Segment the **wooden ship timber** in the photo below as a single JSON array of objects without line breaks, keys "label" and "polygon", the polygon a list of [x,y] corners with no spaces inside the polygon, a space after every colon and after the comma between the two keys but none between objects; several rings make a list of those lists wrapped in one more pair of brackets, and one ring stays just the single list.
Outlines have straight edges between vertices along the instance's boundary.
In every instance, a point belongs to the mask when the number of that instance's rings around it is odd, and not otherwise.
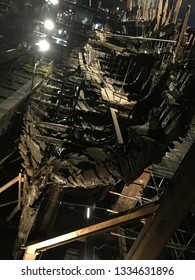
[{"label": "wooden ship timber", "polygon": [[[182,1],[163,1],[127,1],[127,9],[126,20],[122,22],[124,33],[120,34],[116,33],[113,26],[109,24],[102,30],[91,33],[89,40],[85,43],[72,50],[66,63],[56,66],[53,72],[33,93],[29,98],[24,119],[24,125],[19,148],[24,161],[22,165],[26,173],[27,185],[24,191],[23,208],[14,253],[16,259],[21,258],[22,247],[26,246],[29,235],[39,214],[39,210],[45,197],[52,196],[59,200],[65,188],[105,188],[105,192],[112,190],[117,183],[122,182],[126,187],[140,176],[145,169],[155,163],[161,162],[162,158],[173,146],[173,141],[179,141],[186,135],[195,109],[195,96],[193,90],[195,85],[194,66],[194,34],[188,30],[189,6],[183,21],[178,21],[179,10]],[[49,224],[52,213],[51,204],[47,219],[43,219],[43,223]]]}]

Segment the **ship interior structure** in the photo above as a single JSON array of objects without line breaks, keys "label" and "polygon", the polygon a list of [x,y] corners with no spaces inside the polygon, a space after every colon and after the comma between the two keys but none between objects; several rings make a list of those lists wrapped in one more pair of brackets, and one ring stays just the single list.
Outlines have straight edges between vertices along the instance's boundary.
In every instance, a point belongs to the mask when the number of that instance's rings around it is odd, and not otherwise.
[{"label": "ship interior structure", "polygon": [[24,0],[6,1],[0,0],[0,260],[162,260],[191,260],[195,259],[195,99],[195,21],[195,4],[189,0],[41,0]]}]

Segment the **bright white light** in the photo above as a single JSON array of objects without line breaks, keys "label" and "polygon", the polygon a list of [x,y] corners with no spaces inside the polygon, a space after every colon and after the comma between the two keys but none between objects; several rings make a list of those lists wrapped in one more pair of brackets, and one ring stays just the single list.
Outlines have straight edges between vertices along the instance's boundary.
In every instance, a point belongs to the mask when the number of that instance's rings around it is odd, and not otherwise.
[{"label": "bright white light", "polygon": [[50,50],[49,49],[49,44],[46,40],[42,40],[38,43],[36,44],[39,46],[39,50],[43,52]]},{"label": "bright white light", "polygon": [[62,28],[58,30],[58,34],[61,35],[63,33],[63,29]]},{"label": "bright white light", "polygon": [[58,38],[56,38],[56,43],[59,44],[60,43],[60,39]]},{"label": "bright white light", "polygon": [[51,4],[56,5],[60,2],[57,0],[50,0]]},{"label": "bright white light", "polygon": [[52,22],[49,18],[48,20],[46,20],[44,25],[47,30],[51,30],[55,27],[54,26],[53,20]]},{"label": "bright white light", "polygon": [[88,206],[87,211],[87,219],[91,218],[90,217],[90,208]]}]

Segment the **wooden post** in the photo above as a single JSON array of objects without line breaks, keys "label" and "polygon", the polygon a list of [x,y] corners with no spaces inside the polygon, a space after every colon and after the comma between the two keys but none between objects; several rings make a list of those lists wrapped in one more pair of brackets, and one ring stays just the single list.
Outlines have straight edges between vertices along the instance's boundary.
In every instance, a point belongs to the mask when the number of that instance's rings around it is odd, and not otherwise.
[{"label": "wooden post", "polygon": [[179,36],[178,40],[175,50],[176,57],[178,54],[178,52],[182,43],[182,41],[184,37],[184,35],[187,29],[187,26],[190,14],[191,8],[190,4],[187,9],[187,11],[185,15],[181,30]]},{"label": "wooden post", "polygon": [[143,11],[143,20],[146,21],[148,20],[148,0],[147,0],[144,2]]},{"label": "wooden post", "polygon": [[155,30],[158,30],[160,28],[160,24],[162,15],[163,7],[163,0],[159,0],[158,4],[157,13],[157,22],[155,28]]},{"label": "wooden post", "polygon": [[162,19],[162,25],[165,25],[167,20],[168,13],[169,11],[168,10],[169,4],[169,0],[166,0],[165,4],[164,5]]},{"label": "wooden post", "polygon": [[179,12],[182,4],[182,0],[177,0],[176,3],[175,8],[173,14],[172,23],[176,24],[178,19]]},{"label": "wooden post", "polygon": [[7,189],[12,186],[16,183],[18,182],[19,178],[19,176],[16,177],[1,187],[0,188],[0,193],[1,193]]},{"label": "wooden post", "polygon": [[128,0],[127,3],[127,8],[130,12],[132,9],[132,5],[133,7],[132,3],[133,5],[132,0]]}]

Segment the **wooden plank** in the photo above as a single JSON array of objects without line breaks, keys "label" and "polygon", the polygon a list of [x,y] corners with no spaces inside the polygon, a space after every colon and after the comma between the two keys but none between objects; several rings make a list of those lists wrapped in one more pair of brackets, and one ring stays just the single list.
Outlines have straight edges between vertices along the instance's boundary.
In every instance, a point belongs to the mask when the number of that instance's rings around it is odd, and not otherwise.
[{"label": "wooden plank", "polygon": [[105,88],[106,93],[108,97],[108,100],[113,101],[114,101],[114,95],[113,90],[108,89],[110,88]]},{"label": "wooden plank", "polygon": [[0,188],[0,193],[1,193],[7,189],[12,186],[16,183],[18,182],[19,178],[19,176],[16,177],[1,187]]},{"label": "wooden plank", "polygon": [[124,196],[119,197],[114,207],[114,210],[118,212],[119,212],[134,208],[135,206],[139,200],[138,196],[139,197],[140,197],[143,190],[147,185],[152,173],[152,172],[147,169],[146,169],[138,179],[137,179],[131,184],[127,186],[124,186],[124,187],[121,193]]},{"label": "wooden plank", "polygon": [[90,236],[99,232],[102,232],[111,228],[133,221],[141,219],[147,216],[151,215],[155,212],[156,212],[159,206],[158,203],[152,203],[152,204],[144,206],[129,213],[124,213],[111,218],[105,221],[97,223],[93,225],[83,228],[79,229],[75,231],[58,236],[47,240],[30,245],[26,247],[25,253],[23,259],[24,260],[33,260],[36,258],[36,254],[43,251],[63,245],[82,238],[88,236]]},{"label": "wooden plank", "polygon": [[115,91],[115,90],[112,84],[111,83],[107,83],[108,88],[113,92]]},{"label": "wooden plank", "polygon": [[90,73],[86,71],[85,73],[86,77],[86,80],[90,81],[91,79],[91,75],[89,74]]},{"label": "wooden plank", "polygon": [[112,108],[110,108],[110,111],[111,113],[114,126],[117,140],[117,144],[120,145],[122,145],[124,143],[123,140],[123,139],[119,125],[116,114],[117,110],[116,110]]},{"label": "wooden plank", "polygon": [[103,100],[107,101],[108,99],[106,92],[104,88],[101,88],[101,95]]},{"label": "wooden plank", "polygon": [[99,84],[101,84],[101,81],[99,77],[95,74],[93,74],[93,80]]}]

